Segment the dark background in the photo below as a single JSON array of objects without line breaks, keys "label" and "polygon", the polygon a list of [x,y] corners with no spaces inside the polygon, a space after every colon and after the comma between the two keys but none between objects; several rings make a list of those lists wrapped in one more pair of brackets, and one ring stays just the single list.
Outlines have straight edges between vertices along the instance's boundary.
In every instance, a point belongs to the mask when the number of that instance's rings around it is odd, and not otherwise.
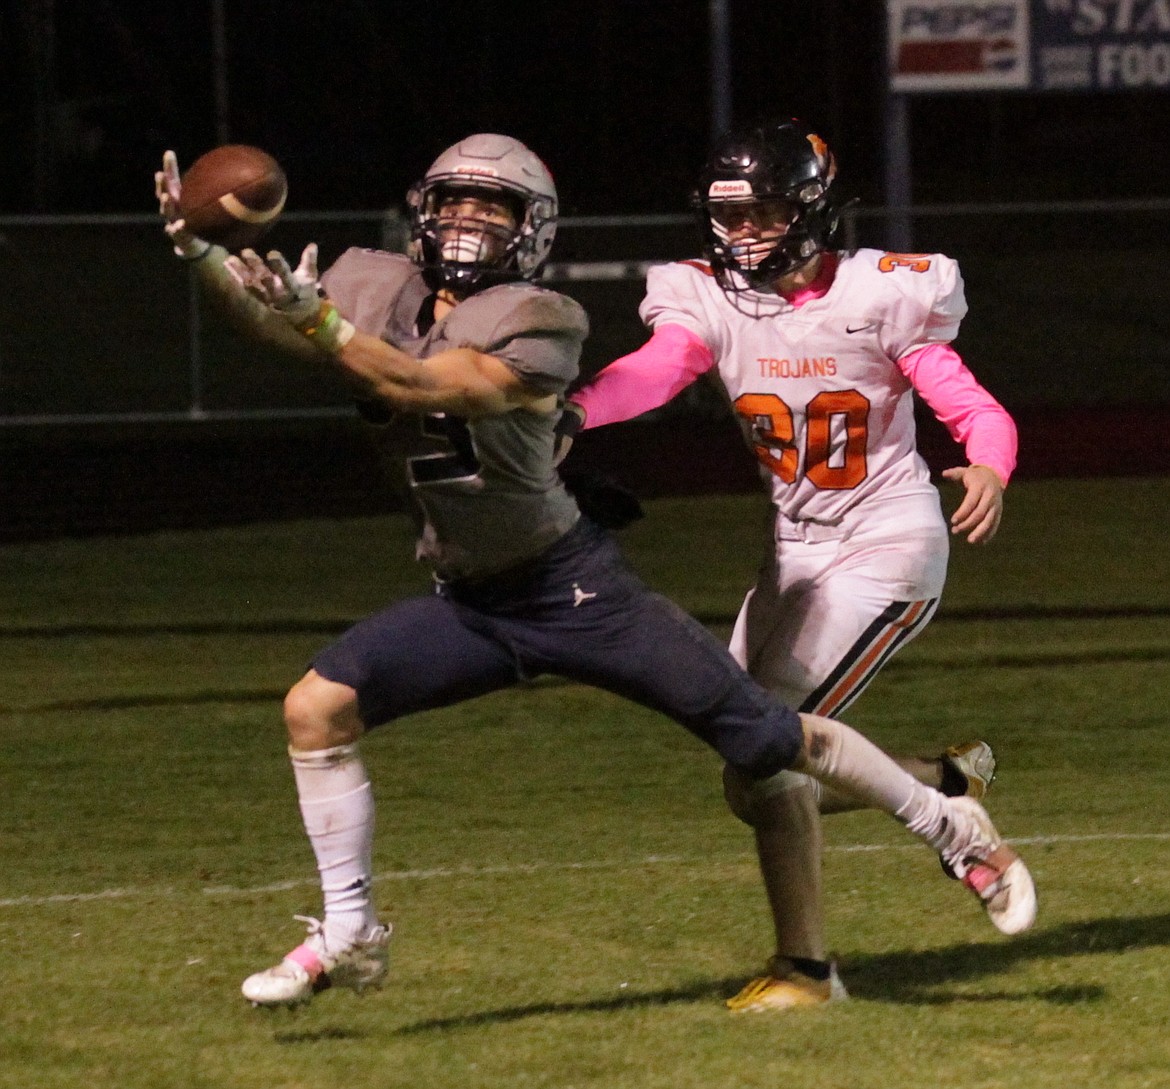
[{"label": "dark background", "polygon": [[[4,0],[0,10],[0,62],[7,78],[0,114],[0,213],[146,211],[152,209],[151,178],[163,148],[175,148],[183,165],[217,142],[224,124],[231,141],[261,144],[282,160],[291,178],[291,210],[381,208],[394,203],[443,147],[471,131],[503,130],[526,141],[549,162],[561,189],[564,215],[679,211],[712,135],[710,12],[707,0],[459,0],[455,2],[352,0],[225,3],[227,112],[217,118],[210,2],[146,5],[139,0]],[[910,101],[915,200],[920,202],[1166,196],[1170,93],[1100,95],[968,94],[917,96]],[[850,192],[873,204],[882,199],[883,6],[878,0],[730,1],[731,105],[735,121],[770,111],[806,116],[834,143]]]},{"label": "dark background", "polygon": [[[11,219],[0,233],[0,271],[12,320],[0,338],[6,412],[63,412],[80,397],[92,413],[122,383],[151,392],[186,344],[184,286],[156,230],[153,174],[166,147],[185,165],[223,138],[263,146],[282,160],[290,179],[290,214],[393,207],[444,146],[473,131],[501,130],[526,141],[551,165],[566,217],[681,212],[714,129],[708,0],[454,0],[225,1],[227,99],[215,93],[211,2],[146,4],[139,0],[0,0],[0,64],[7,80],[0,102],[0,215],[136,213],[142,226],[84,225],[52,231]],[[975,317],[964,325],[963,354],[1021,424],[1020,477],[1170,472],[1170,380],[1164,372],[1170,338],[1160,256],[1167,247],[1166,215],[1118,214],[918,220],[917,246],[944,248],[964,261]],[[143,530],[270,518],[376,513],[392,508],[364,434],[351,420],[231,423],[194,419],[180,422],[0,427],[0,540]],[[1170,92],[1100,95],[964,94],[913,96],[909,102],[915,204],[1170,198]],[[769,112],[803,116],[827,135],[842,165],[840,188],[874,211],[883,204],[884,6],[877,0],[730,0],[730,111],[737,122]],[[579,463],[627,482],[643,497],[759,486],[730,421],[700,416],[681,425],[632,423],[585,434],[573,456]],[[587,362],[594,366],[639,344],[638,283],[574,286],[594,321]],[[613,229],[629,252],[593,253],[609,237],[562,228],[559,259],[677,257],[654,233]],[[266,382],[264,369],[218,341],[205,360],[224,379]],[[927,413],[920,443],[932,468],[958,463],[961,455]]]}]

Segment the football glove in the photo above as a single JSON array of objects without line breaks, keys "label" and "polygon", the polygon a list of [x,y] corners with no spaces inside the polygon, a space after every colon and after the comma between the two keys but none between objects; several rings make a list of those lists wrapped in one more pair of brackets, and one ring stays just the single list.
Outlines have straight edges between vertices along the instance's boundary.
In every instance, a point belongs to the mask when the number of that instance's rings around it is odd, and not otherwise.
[{"label": "football glove", "polygon": [[173,151],[168,150],[163,153],[163,169],[155,173],[155,191],[159,204],[159,211],[164,220],[164,228],[171,241],[177,256],[188,261],[195,261],[207,256],[212,247],[210,243],[187,230],[185,222],[180,215],[181,183],[177,157]]},{"label": "football glove", "polygon": [[228,271],[241,287],[287,321],[297,331],[326,353],[335,355],[355,335],[355,327],[343,318],[332,302],[320,294],[317,264],[318,247],[314,242],[306,246],[296,269],[292,270],[282,253],[272,250],[263,260],[254,250],[244,249],[239,256],[229,256],[224,263]]}]

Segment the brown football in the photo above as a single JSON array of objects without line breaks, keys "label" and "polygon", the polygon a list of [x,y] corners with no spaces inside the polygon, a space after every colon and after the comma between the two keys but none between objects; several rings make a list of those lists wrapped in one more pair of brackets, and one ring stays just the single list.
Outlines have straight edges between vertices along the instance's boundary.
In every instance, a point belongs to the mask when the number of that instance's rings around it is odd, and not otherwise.
[{"label": "brown football", "polygon": [[287,178],[279,163],[265,151],[249,145],[229,144],[212,149],[194,161],[181,177],[180,212],[188,227],[195,235],[233,251],[253,245],[278,219],[287,198]]}]

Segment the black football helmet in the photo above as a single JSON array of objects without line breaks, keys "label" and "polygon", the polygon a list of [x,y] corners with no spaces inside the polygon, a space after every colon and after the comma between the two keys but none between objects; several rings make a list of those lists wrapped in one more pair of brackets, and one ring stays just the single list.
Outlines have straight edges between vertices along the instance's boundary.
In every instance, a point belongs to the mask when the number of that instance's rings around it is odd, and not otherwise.
[{"label": "black football helmet", "polygon": [[[704,243],[704,251],[724,291],[769,290],[774,281],[829,247],[840,220],[840,207],[831,188],[836,174],[835,158],[824,140],[797,118],[759,123],[731,132],[718,141],[702,171],[693,199]],[[733,240],[727,224],[737,217],[752,216],[754,210],[763,219],[788,224],[781,236]]]},{"label": "black football helmet", "polygon": [[[407,194],[411,226],[411,253],[432,290],[448,288],[462,297],[496,284],[536,278],[548,257],[556,231],[558,208],[556,186],[544,162],[522,143],[505,135],[482,133],[466,137],[443,152]],[[460,193],[483,194],[510,205],[517,224],[514,229],[473,219],[440,220],[438,211],[447,197]]]}]

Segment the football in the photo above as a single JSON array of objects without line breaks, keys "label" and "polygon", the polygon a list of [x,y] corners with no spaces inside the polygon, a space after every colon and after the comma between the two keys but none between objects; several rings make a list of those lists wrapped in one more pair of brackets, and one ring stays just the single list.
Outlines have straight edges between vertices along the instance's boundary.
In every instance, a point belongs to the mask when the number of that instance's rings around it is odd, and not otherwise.
[{"label": "football", "polygon": [[253,245],[277,220],[287,200],[287,181],[285,173],[276,159],[260,148],[246,145],[231,144],[217,147],[197,158],[182,175],[179,211],[189,230],[199,237],[234,251]]}]

